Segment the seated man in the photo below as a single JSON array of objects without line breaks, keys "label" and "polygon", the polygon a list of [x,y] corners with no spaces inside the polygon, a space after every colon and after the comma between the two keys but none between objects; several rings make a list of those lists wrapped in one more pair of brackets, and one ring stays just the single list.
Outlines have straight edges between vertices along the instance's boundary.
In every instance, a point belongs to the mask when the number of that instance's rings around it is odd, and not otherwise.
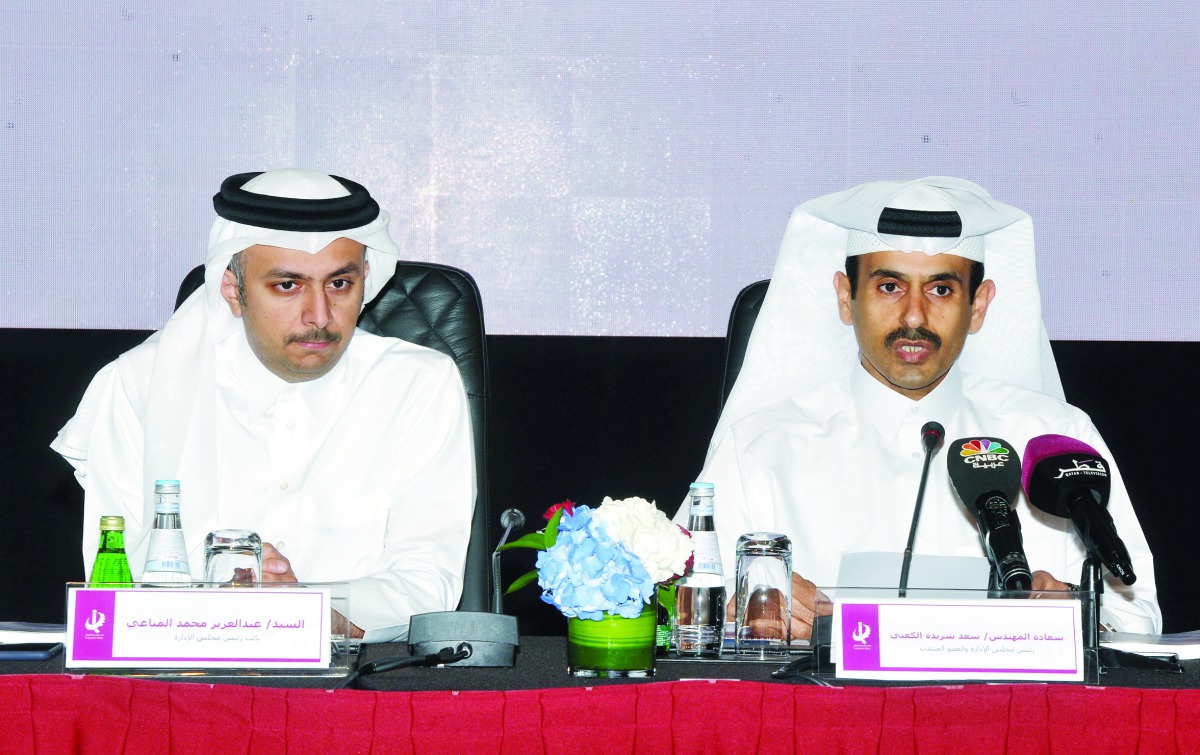
[{"label": "seated man", "polygon": [[[954,178],[930,178],[908,183],[876,182],[808,202],[794,212],[739,377],[719,422],[700,480],[715,483],[717,531],[727,580],[733,579],[735,539],[744,532],[771,531],[787,534],[793,542],[793,637],[809,636],[818,586],[835,587],[843,552],[904,550],[922,469],[921,426],[931,420],[944,424],[947,442],[970,436],[999,436],[1021,453],[1031,438],[1051,432],[1079,439],[1113,460],[1087,415],[1066,403],[1041,319],[1030,217],[994,200],[977,185]],[[1161,626],[1151,555],[1116,466],[1110,466],[1112,490],[1108,508],[1133,560],[1138,581],[1129,588],[1107,575],[1101,621],[1126,631],[1157,632]],[[914,553],[977,557],[985,554],[972,514],[958,501],[950,482],[944,455],[958,451],[944,447],[932,463]],[[1061,590],[1079,578],[1086,553],[1068,521],[1031,508],[1023,493],[1016,503],[1035,589]],[[675,520],[687,523],[683,509]]]},{"label": "seated man", "polygon": [[181,513],[193,578],[204,575],[203,539],[214,528],[246,528],[264,538],[263,581],[349,581],[349,635],[377,643],[404,637],[411,614],[454,609],[460,596],[475,496],[474,462],[467,399],[456,364],[445,355],[413,344],[356,330],[359,312],[393,276],[399,252],[388,233],[389,218],[360,184],[310,171],[289,169],[229,177],[213,200],[218,217],[211,230],[204,285],[186,300],[160,331],[98,372],[74,416],[51,446],[73,464],[85,492],[84,564],[96,556],[98,517],[110,514],[125,516],[127,553],[136,580],[142,571],[153,514],[153,482],[158,477],[181,481]]}]

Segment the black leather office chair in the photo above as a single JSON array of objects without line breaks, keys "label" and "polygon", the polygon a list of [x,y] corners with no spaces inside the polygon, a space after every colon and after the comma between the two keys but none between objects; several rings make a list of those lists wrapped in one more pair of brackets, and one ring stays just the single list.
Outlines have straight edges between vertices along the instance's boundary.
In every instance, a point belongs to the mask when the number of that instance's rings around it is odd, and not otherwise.
[{"label": "black leather office chair", "polygon": [[740,291],[732,308],[728,325],[725,347],[724,374],[719,408],[723,407],[742,367],[749,338],[766,294],[770,281],[766,279],[750,284]]},{"label": "black leather office chair", "polygon": [[[477,496],[465,568],[463,592],[458,608],[465,611],[488,611],[490,607],[490,550],[488,546],[488,525],[490,520],[487,473],[489,378],[481,297],[473,278],[463,270],[439,264],[402,261],[397,266],[395,274],[376,299],[365,307],[358,321],[359,327],[375,334],[393,337],[438,350],[454,359],[460,371],[469,402],[476,461]],[[180,285],[176,307],[203,284],[203,266],[191,270]]]}]

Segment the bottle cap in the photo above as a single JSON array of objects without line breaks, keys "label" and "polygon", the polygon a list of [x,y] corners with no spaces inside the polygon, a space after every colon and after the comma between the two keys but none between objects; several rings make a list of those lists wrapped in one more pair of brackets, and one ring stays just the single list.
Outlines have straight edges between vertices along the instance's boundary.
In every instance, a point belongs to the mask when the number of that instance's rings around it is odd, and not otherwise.
[{"label": "bottle cap", "polygon": [[101,531],[124,531],[124,520],[123,516],[115,516],[109,515],[107,516],[102,516],[100,522],[100,527]]},{"label": "bottle cap", "polygon": [[156,480],[154,491],[156,493],[180,493],[180,484],[178,480]]},{"label": "bottle cap", "polygon": [[715,494],[715,487],[713,483],[705,482],[693,482],[690,486],[690,491],[692,495],[711,496]]}]

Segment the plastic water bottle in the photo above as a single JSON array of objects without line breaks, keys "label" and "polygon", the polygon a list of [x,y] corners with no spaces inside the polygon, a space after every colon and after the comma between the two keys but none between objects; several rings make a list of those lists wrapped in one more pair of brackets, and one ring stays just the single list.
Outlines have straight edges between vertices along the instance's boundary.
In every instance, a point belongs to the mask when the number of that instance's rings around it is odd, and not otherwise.
[{"label": "plastic water bottle", "polygon": [[120,516],[102,516],[100,522],[100,537],[99,546],[88,583],[90,587],[111,587],[116,586],[129,587],[132,583],[131,571],[125,551],[124,538],[124,519]]},{"label": "plastic water bottle", "polygon": [[179,509],[180,489],[178,480],[155,480],[155,521],[150,534],[146,560],[142,578],[142,583],[164,586],[192,583],[184,535],[181,525]]},{"label": "plastic water bottle", "polygon": [[724,635],[726,593],[722,565],[714,523],[714,487],[711,483],[697,482],[690,486],[691,498],[688,527],[692,534],[694,553],[692,570],[676,583],[676,617],[674,629],[675,647],[679,655],[713,657],[721,653]]}]

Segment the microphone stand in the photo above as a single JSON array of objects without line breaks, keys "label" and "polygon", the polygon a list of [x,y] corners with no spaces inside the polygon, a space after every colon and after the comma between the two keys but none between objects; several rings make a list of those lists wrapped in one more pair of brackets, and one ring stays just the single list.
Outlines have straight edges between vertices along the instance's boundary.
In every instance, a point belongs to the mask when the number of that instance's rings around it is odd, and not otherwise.
[{"label": "microphone stand", "polygon": [[1184,673],[1183,668],[1179,665],[1177,654],[1172,661],[1168,658],[1147,656],[1110,647],[1102,647],[1099,642],[1100,626],[1099,612],[1100,604],[1100,596],[1103,592],[1102,564],[1099,559],[1089,556],[1083,563],[1079,592],[1091,593],[1092,597],[1089,608],[1083,612],[1083,633],[1085,644],[1085,655],[1095,654],[1096,663],[1099,673],[1103,674],[1109,669],[1120,668],[1163,671],[1171,673]]},{"label": "microphone stand", "polygon": [[912,552],[914,545],[931,461],[937,447],[936,444],[926,449],[923,467],[912,520],[905,550],[903,556],[898,593],[898,597],[905,598],[906,594],[912,557]]},{"label": "microphone stand", "polygon": [[[519,639],[516,617],[503,614],[498,550],[492,553],[492,578],[493,590],[491,611],[441,611],[414,615],[410,620],[408,640],[411,654],[429,659],[434,664],[458,662],[462,665],[512,668]],[[514,529],[522,527],[525,521],[523,513],[517,509],[507,509],[502,514],[501,523],[506,529],[500,541],[501,546]],[[398,667],[389,665],[385,668],[376,667],[371,670],[376,672]]]},{"label": "microphone stand", "polygon": [[506,528],[491,557],[492,597],[492,603],[491,607],[492,613],[503,614],[503,598],[500,559],[500,549],[506,542],[513,529],[522,527],[525,523],[524,514],[519,509],[511,508],[503,511],[500,524]]}]

